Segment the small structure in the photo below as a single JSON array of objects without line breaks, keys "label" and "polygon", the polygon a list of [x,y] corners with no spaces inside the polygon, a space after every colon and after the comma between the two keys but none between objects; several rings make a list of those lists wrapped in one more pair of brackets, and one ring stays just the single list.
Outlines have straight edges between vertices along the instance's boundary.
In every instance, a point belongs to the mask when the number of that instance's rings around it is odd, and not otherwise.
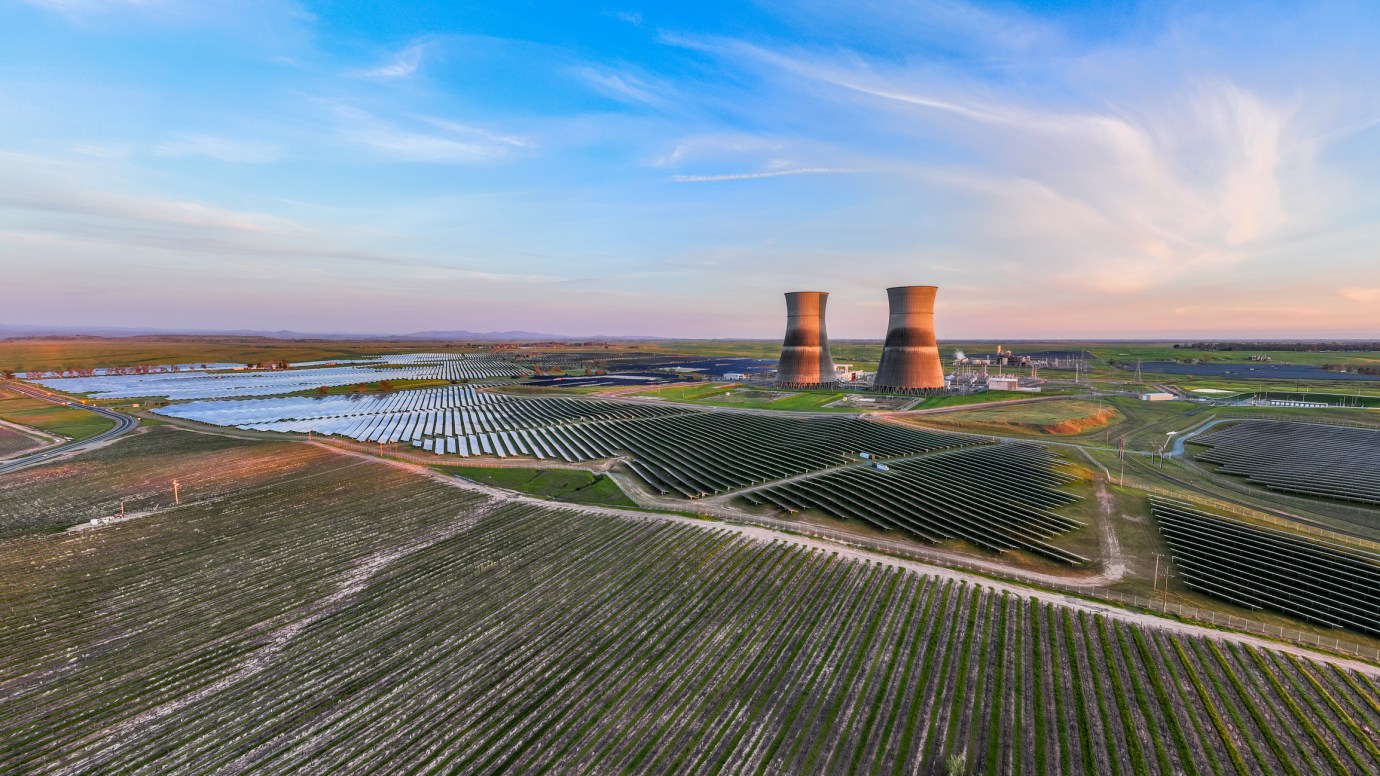
[{"label": "small structure", "polygon": [[987,381],[987,386],[989,390],[995,390],[1014,391],[1019,389],[1019,380],[1015,377],[989,377]]},{"label": "small structure", "polygon": [[1145,393],[1140,396],[1141,400],[1146,401],[1166,401],[1173,400],[1177,397],[1174,394],[1166,392],[1157,392],[1153,393]]}]

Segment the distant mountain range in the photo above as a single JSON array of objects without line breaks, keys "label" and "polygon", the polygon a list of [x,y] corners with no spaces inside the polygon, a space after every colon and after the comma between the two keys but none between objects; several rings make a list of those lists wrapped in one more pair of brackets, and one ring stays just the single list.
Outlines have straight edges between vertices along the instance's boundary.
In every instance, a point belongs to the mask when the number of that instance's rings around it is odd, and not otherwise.
[{"label": "distant mountain range", "polygon": [[523,331],[475,332],[461,330],[427,331],[401,334],[322,333],[310,333],[285,330],[270,331],[237,329],[231,330],[208,329],[204,330],[167,328],[48,326],[0,324],[0,338],[53,336],[126,337],[149,336],[219,336],[258,337],[280,339],[384,340],[540,341],[643,340],[668,339],[663,337],[615,335],[574,336]]}]

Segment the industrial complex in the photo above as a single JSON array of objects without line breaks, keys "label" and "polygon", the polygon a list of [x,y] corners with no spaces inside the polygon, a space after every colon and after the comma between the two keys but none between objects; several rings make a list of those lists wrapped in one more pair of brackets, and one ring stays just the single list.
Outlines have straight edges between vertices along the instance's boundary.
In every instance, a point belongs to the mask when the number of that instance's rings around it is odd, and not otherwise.
[{"label": "industrial complex", "polygon": [[[938,288],[934,286],[901,286],[887,289],[889,304],[888,328],[879,367],[872,384],[873,389],[890,393],[926,394],[942,391],[946,388],[944,370],[939,356],[934,324],[934,304]],[[787,305],[787,326],[775,384],[784,388],[807,388],[830,387],[838,384],[837,371],[830,355],[825,318],[828,292],[790,292],[785,294]]]}]

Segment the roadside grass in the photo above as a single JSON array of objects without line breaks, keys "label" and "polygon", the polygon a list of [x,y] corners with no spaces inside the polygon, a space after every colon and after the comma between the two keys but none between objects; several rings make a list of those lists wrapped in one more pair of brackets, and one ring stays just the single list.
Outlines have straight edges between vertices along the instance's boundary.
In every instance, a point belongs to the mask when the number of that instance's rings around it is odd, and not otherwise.
[{"label": "roadside grass", "polygon": [[114,421],[78,407],[59,405],[0,389],[0,419],[13,423],[79,441],[95,436],[114,427]]},{"label": "roadside grass", "polygon": [[606,475],[583,470],[449,466],[434,467],[448,474],[458,475],[484,484],[548,498],[575,503],[616,506],[635,506],[635,502],[628,498],[613,480]]}]

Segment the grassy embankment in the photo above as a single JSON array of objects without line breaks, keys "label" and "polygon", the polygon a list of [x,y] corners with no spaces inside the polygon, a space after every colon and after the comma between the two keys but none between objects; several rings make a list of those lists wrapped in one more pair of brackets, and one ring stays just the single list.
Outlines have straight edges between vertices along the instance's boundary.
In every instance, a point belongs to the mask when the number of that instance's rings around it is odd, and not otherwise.
[{"label": "grassy embankment", "polygon": [[985,407],[933,416],[925,419],[927,425],[998,435],[1069,436],[1085,434],[1122,422],[1125,418],[1115,407],[1105,403],[1079,399],[1059,401]]},{"label": "grassy embankment", "polygon": [[44,432],[76,440],[88,439],[114,427],[114,421],[78,407],[54,404],[0,388],[0,420],[37,429]]},{"label": "grassy embankment", "polygon": [[562,501],[575,503],[618,506],[636,506],[608,476],[582,470],[519,468],[499,468],[456,466],[437,466],[438,471],[458,475],[485,484]]}]

